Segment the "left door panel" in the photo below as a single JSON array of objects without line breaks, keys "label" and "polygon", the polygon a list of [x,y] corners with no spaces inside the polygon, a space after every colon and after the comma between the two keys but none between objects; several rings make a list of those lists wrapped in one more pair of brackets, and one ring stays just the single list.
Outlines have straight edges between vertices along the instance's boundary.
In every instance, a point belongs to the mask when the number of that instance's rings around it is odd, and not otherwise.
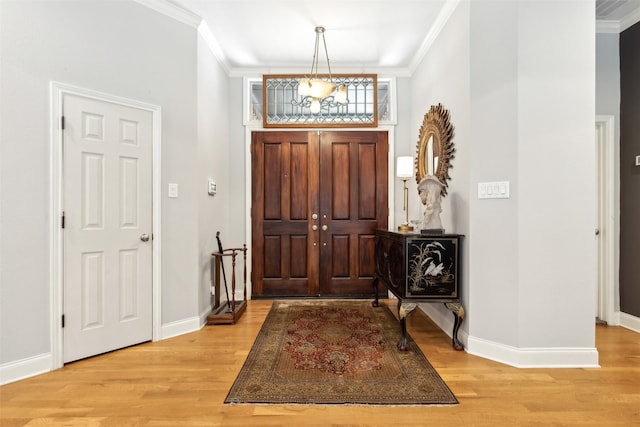
[{"label": "left door panel", "polygon": [[153,117],[150,111],[72,94],[65,94],[63,101],[64,126],[63,137],[63,203],[65,215],[64,239],[64,307],[65,325],[63,333],[65,363],[147,341],[152,340],[152,161]]}]

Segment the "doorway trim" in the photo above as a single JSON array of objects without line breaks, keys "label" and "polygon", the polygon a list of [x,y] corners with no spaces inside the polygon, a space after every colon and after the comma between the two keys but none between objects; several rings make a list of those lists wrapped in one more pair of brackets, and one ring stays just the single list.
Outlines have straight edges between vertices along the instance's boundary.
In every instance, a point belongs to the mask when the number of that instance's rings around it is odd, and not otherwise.
[{"label": "doorway trim", "polygon": [[[251,152],[252,132],[258,132],[281,131],[284,129],[265,128],[260,126],[250,126],[245,126],[245,201],[245,240],[247,243],[247,265],[252,266],[252,247],[251,243],[252,233],[251,218],[252,198],[251,175],[252,171],[251,166]],[[395,138],[394,133],[395,127],[392,125],[384,125],[373,128],[341,128],[340,131],[358,131],[367,132],[378,131],[387,132],[388,150],[388,224],[395,224],[394,220],[395,180],[394,175],[395,167],[394,163],[395,155]],[[251,299],[252,284],[251,277],[251,272],[249,272],[249,280],[247,284],[247,298]],[[236,298],[241,298],[243,295],[236,295]]]},{"label": "doorway trim", "polygon": [[619,325],[620,321],[619,316],[615,309],[618,281],[616,265],[618,264],[617,254],[618,234],[615,217],[617,211],[615,202],[618,185],[616,181],[615,144],[615,115],[597,115],[595,125],[595,144],[597,168],[596,183],[598,187],[597,214],[598,222],[595,226],[600,229],[596,248],[596,253],[598,261],[597,278],[597,312],[601,320],[611,325]]},{"label": "doorway trim", "polygon": [[147,111],[152,114],[153,127],[152,146],[152,234],[152,341],[160,340],[161,322],[161,204],[161,107],[139,101],[54,81],[50,81],[50,88],[50,204],[49,216],[50,222],[49,266],[50,270],[50,329],[51,351],[51,370],[57,369],[63,366],[63,335],[62,326],[64,281],[63,270],[63,237],[61,225],[63,202],[62,174],[63,170],[62,139],[63,135],[61,121],[63,107],[62,102],[64,95],[75,95],[99,101],[112,103]]}]

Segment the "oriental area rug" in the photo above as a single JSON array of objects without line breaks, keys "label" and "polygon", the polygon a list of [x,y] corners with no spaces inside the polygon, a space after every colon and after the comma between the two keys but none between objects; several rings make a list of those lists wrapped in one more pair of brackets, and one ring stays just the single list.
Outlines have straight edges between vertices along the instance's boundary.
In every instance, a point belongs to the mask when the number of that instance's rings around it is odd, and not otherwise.
[{"label": "oriental area rug", "polygon": [[224,403],[277,404],[356,404],[379,405],[412,405],[455,404],[459,402],[412,339],[408,336],[408,351],[399,351],[396,345],[402,335],[399,322],[384,304],[373,308],[370,301],[358,300],[327,300],[323,301],[275,301],[243,366]]}]

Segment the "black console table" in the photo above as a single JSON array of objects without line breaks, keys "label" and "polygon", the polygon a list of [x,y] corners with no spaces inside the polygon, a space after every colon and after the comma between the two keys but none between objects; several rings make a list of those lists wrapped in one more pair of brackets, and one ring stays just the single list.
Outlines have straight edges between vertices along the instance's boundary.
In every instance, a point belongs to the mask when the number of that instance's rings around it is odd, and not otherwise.
[{"label": "black console table", "polygon": [[433,302],[443,303],[454,315],[454,325],[452,335],[452,345],[457,350],[463,350],[463,346],[456,336],[464,318],[464,309],[460,301],[460,264],[463,234],[427,234],[416,232],[400,232],[378,229],[375,236],[376,264],[376,272],[373,283],[375,294],[375,301],[371,304],[378,307],[378,283],[382,282],[398,299],[398,312],[402,333],[398,348],[404,351],[407,347],[406,317],[416,308],[418,303]]}]

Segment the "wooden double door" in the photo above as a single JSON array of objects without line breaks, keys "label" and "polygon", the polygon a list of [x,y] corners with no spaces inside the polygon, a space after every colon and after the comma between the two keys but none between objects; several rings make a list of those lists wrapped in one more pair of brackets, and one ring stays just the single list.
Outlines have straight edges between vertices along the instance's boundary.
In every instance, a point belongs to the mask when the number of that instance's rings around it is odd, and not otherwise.
[{"label": "wooden double door", "polygon": [[252,297],[321,296],[342,297],[373,296],[372,284],[375,271],[375,229],[381,227],[386,229],[388,214],[388,132],[368,132],[338,131],[322,132],[293,131],[289,132],[253,132],[252,140]]}]

